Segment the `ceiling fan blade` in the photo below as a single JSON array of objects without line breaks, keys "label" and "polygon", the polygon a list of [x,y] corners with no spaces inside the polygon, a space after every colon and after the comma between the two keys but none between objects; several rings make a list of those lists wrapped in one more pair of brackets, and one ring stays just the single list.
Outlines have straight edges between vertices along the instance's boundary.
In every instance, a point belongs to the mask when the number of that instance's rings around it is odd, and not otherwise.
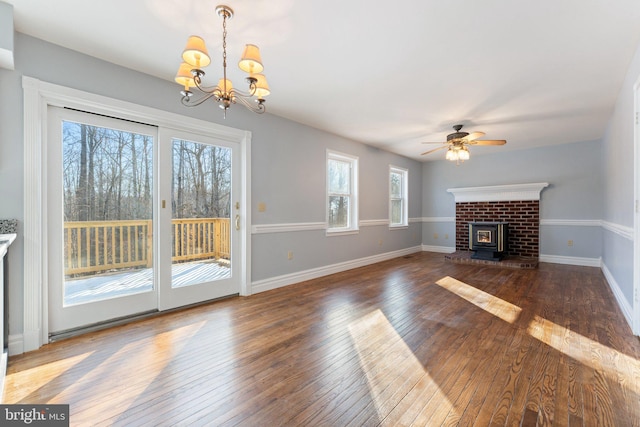
[{"label": "ceiling fan blade", "polygon": [[485,133],[483,132],[472,132],[464,138],[462,138],[468,141],[476,140],[476,139],[481,137],[485,135]]},{"label": "ceiling fan blade", "polygon": [[472,141],[469,141],[469,144],[478,145],[493,145],[497,146],[498,145],[502,145],[506,144],[506,140],[476,140]]},{"label": "ceiling fan blade", "polygon": [[447,144],[447,142],[420,142],[423,144]]},{"label": "ceiling fan blade", "polygon": [[442,146],[437,148],[421,153],[421,155],[426,155],[439,150],[448,147],[448,145],[444,145]]}]

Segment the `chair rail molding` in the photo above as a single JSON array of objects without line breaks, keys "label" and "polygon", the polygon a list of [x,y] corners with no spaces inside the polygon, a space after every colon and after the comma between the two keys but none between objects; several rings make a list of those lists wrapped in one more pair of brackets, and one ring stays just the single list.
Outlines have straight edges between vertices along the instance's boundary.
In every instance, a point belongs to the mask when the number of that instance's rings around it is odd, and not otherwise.
[{"label": "chair rail molding", "polygon": [[419,219],[420,222],[427,223],[446,223],[450,222],[451,223],[455,223],[455,217],[423,217]]},{"label": "chair rail molding", "polygon": [[[327,230],[328,226],[327,222],[306,222],[302,223],[288,223],[266,224],[254,224],[252,227],[252,234],[260,234],[283,233],[303,231]],[[371,220],[359,220],[359,227],[389,226],[391,222],[387,219],[375,219]],[[409,218],[409,223],[417,223],[422,222],[422,218]],[[396,227],[400,229],[404,227]]]},{"label": "chair rail molding", "polygon": [[622,225],[610,222],[603,220],[602,223],[602,227],[606,230],[616,234],[626,239],[633,241],[634,239],[634,231],[633,227],[629,227]]},{"label": "chair rail molding", "polygon": [[565,226],[588,227],[600,227],[603,225],[602,220],[584,220],[580,219],[576,220],[570,219],[540,219],[540,226]]},{"label": "chair rail molding", "polygon": [[273,233],[292,232],[301,231],[324,230],[327,228],[327,223],[323,222],[309,222],[305,223],[294,223],[272,224],[255,224],[252,228],[252,234],[264,234]]}]

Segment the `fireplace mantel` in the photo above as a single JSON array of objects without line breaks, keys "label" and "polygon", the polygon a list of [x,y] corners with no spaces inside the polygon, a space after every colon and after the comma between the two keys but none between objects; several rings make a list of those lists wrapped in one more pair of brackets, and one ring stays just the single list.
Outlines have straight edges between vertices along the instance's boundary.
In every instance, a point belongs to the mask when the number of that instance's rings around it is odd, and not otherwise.
[{"label": "fireplace mantel", "polygon": [[506,201],[539,201],[541,191],[550,184],[549,183],[533,183],[477,187],[455,188],[447,189],[447,192],[453,193],[456,203],[467,202],[483,202]]}]

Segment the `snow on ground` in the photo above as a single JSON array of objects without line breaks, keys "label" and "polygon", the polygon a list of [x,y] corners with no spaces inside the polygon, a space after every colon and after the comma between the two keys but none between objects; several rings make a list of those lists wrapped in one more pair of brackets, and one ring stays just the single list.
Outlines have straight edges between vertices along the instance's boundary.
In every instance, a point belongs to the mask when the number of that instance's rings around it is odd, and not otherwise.
[{"label": "snow on ground", "polygon": [[[131,270],[124,272],[104,274],[74,279],[65,281],[65,289],[64,302],[65,306],[85,303],[102,299],[107,299],[153,290],[153,269],[147,268],[138,270]],[[172,281],[173,287],[187,286],[193,284],[229,278],[231,275],[229,266],[222,265],[215,263],[185,263],[172,265]]]}]

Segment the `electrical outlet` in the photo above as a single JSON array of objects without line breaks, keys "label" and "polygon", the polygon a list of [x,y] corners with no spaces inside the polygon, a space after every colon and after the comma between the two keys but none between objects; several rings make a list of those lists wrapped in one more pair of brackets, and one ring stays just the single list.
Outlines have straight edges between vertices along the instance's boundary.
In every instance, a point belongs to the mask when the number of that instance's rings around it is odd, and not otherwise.
[{"label": "electrical outlet", "polygon": [[567,244],[569,247],[573,246],[574,243],[573,240],[568,240]]},{"label": "electrical outlet", "polygon": [[259,202],[258,205],[258,212],[265,212],[266,210],[266,203],[262,202]]},{"label": "electrical outlet", "polygon": [[436,241],[438,238],[438,233],[434,233],[433,236],[433,237]]},{"label": "electrical outlet", "polygon": [[382,247],[383,241],[381,238],[378,243],[380,247],[381,245]]},{"label": "electrical outlet", "polygon": [[288,251],[287,258],[288,260],[292,260],[293,258],[293,253],[292,251]]},{"label": "electrical outlet", "polygon": [[446,235],[444,237],[446,241],[448,238],[448,234],[444,234]]}]

